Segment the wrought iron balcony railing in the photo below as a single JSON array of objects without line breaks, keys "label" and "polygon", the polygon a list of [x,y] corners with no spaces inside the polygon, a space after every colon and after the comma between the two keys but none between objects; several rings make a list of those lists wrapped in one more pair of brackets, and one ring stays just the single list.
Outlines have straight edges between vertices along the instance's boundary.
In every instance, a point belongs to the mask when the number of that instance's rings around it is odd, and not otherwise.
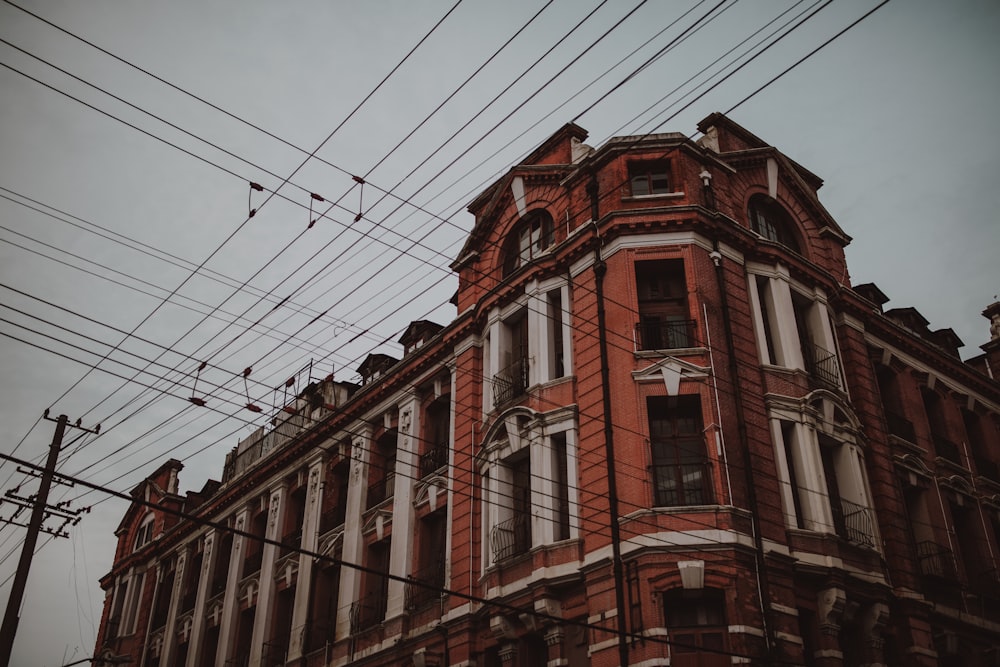
[{"label": "wrought iron balcony railing", "polygon": [[410,579],[427,585],[423,586],[408,582],[405,588],[405,604],[407,609],[416,609],[440,599],[441,595],[440,589],[444,587],[445,571],[445,560],[442,553],[431,565],[423,568],[411,574]]},{"label": "wrought iron balcony railing", "polygon": [[349,615],[350,621],[351,635],[358,634],[381,624],[385,616],[387,600],[383,597],[377,597],[356,601],[352,604]]},{"label": "wrought iron balcony railing", "polygon": [[522,358],[496,373],[492,379],[492,384],[495,406],[504,406],[525,393],[528,386],[528,362],[527,358]]},{"label": "wrought iron balcony railing", "polygon": [[694,343],[694,335],[696,323],[694,320],[671,320],[673,321],[641,322],[636,325],[636,333],[638,349],[643,350],[674,349],[691,347]]},{"label": "wrought iron balcony railing", "polygon": [[320,534],[324,534],[344,524],[346,516],[346,503],[342,503],[322,513],[320,519]]},{"label": "wrought iron balcony railing", "polygon": [[244,567],[243,576],[247,576],[260,571],[262,563],[263,549],[261,548],[254,552],[249,552],[246,556],[244,563]]},{"label": "wrought iron balcony railing", "polygon": [[841,501],[844,532],[843,537],[851,542],[875,548],[875,526],[871,509],[843,499]]},{"label": "wrought iron balcony railing", "polygon": [[926,577],[952,582],[957,581],[957,573],[954,556],[951,550],[940,545],[933,541],[928,540],[916,544],[919,567],[922,575]]},{"label": "wrought iron balcony railing", "polygon": [[394,478],[395,476],[393,471],[389,471],[383,478],[369,485],[367,499],[367,508],[370,509],[375,506],[392,497],[394,492]]},{"label": "wrought iron balcony railing", "polygon": [[839,361],[836,354],[817,345],[804,345],[803,350],[805,358],[806,369],[812,378],[829,388],[838,389],[840,385]]},{"label": "wrought iron balcony railing", "polygon": [[529,552],[531,545],[530,527],[524,514],[517,514],[509,519],[500,522],[492,528],[490,538],[495,562],[501,562],[508,559]]},{"label": "wrought iron balcony railing", "polygon": [[446,445],[435,445],[433,448],[421,455],[420,460],[420,471],[421,477],[429,476],[448,463],[448,449]]}]

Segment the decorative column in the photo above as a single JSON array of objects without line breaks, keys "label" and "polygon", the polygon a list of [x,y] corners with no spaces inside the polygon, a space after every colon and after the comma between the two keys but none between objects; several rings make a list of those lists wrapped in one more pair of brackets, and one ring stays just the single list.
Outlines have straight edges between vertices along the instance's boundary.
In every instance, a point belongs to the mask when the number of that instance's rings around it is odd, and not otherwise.
[{"label": "decorative column", "polygon": [[[275,591],[274,566],[279,554],[277,545],[266,542],[263,546],[262,561],[259,579],[259,588],[251,644],[249,664],[253,667],[260,665],[264,643],[268,641],[271,634]],[[287,484],[283,481],[271,493],[268,506],[269,519],[264,537],[273,541],[279,541],[282,535],[287,491]]]},{"label": "decorative column", "polygon": [[549,446],[548,437],[542,434],[543,426],[536,420],[530,425],[528,442],[530,450],[530,466],[531,508],[530,512],[532,547],[553,542],[555,513],[554,508],[556,495],[554,481],[556,479],[553,448]]},{"label": "decorative column", "polygon": [[[232,656],[235,629],[239,603],[237,599],[238,587],[242,574],[245,553],[246,537],[237,533],[234,534],[224,597],[222,616],[220,620],[218,645],[216,653],[215,664],[220,665],[225,664]],[[249,514],[249,510],[245,507],[236,514],[234,525],[235,531],[245,531]]]},{"label": "decorative column", "polygon": [[170,598],[167,620],[164,631],[163,645],[160,655],[160,667],[168,667],[174,664],[174,654],[176,650],[177,612],[181,602],[180,598],[183,585],[187,554],[183,550],[177,557],[177,562],[172,590],[169,592]]},{"label": "decorative column", "polygon": [[[397,441],[396,472],[394,479],[394,492],[392,525],[395,538],[390,541],[389,575],[405,577],[411,572],[414,528],[414,510],[412,500],[414,480],[419,478],[419,435],[420,431],[419,400],[413,392],[399,406],[399,433]],[[405,582],[391,578],[388,583],[388,593],[386,619],[391,619],[405,612]]]},{"label": "decorative column", "polygon": [[201,570],[198,574],[198,579],[195,605],[193,614],[191,635],[189,639],[189,648],[185,663],[186,667],[195,667],[201,652],[201,644],[205,626],[205,605],[209,596],[209,589],[211,584],[213,569],[213,549],[217,534],[217,530],[213,530],[204,535],[204,540]]},{"label": "decorative column", "polygon": [[[291,661],[301,657],[306,628],[311,619],[309,615],[310,595],[313,584],[314,558],[304,553],[299,553],[298,585],[295,594],[287,659]],[[317,548],[320,517],[322,506],[324,456],[313,458],[308,467],[307,498],[303,521],[301,546],[303,550],[315,552]]]},{"label": "decorative column", "polygon": [[361,519],[367,494],[367,483],[371,449],[373,445],[371,427],[365,426],[363,431],[351,441],[351,472],[348,486],[346,516],[350,519],[345,522],[342,553],[342,559],[346,565],[341,569],[341,575],[336,625],[336,637],[346,637],[350,632],[350,614],[352,605],[360,598],[361,572],[351,565],[362,565],[363,557],[363,541],[361,533]]}]

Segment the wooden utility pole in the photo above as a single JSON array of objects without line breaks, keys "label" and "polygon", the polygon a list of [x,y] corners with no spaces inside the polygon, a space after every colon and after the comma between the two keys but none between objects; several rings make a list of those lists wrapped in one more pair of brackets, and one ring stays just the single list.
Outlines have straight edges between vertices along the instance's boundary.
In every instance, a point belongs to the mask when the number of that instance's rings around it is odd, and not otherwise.
[{"label": "wooden utility pole", "polygon": [[[47,409],[44,418],[57,423],[37,496],[35,500],[5,614],[0,631],[0,667],[8,667],[19,622],[19,614],[29,572],[39,533],[46,515],[48,497],[68,420],[67,415],[61,415],[55,420],[49,418]],[[78,419],[76,427],[80,428]],[[99,426],[93,432],[98,432]]]}]

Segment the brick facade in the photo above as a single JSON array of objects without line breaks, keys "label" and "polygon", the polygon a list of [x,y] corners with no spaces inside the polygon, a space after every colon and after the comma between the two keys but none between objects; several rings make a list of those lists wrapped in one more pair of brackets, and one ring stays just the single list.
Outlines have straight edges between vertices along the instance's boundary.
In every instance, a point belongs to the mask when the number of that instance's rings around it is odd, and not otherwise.
[{"label": "brick facade", "polygon": [[162,667],[210,665],[614,666],[624,646],[630,665],[995,665],[1000,641],[1000,386],[990,377],[990,356],[960,362],[950,330],[932,332],[913,309],[883,310],[886,300],[874,285],[851,287],[843,253],[850,239],[818,201],[820,178],[718,113],[700,123],[700,142],[676,133],[614,138],[596,150],[585,145],[583,128],[567,125],[471,202],[475,225],[455,263],[458,317],[446,326],[415,322],[403,337],[403,359],[372,355],[359,370],[364,382],[313,381],[279,414],[274,429],[246,437],[230,455],[221,481],[182,497],[176,490],[180,462],[167,462],[134,492],[137,501],[122,520],[114,566],[101,582],[107,596],[95,655]]}]

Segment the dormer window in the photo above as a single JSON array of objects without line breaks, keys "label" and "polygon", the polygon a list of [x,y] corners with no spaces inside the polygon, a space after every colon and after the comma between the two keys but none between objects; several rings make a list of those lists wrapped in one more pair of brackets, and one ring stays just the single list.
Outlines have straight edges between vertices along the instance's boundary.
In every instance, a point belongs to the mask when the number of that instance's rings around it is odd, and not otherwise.
[{"label": "dormer window", "polygon": [[522,266],[540,257],[554,243],[554,230],[553,219],[549,213],[540,209],[530,212],[521,219],[508,237],[504,245],[503,264],[503,276],[507,277]]},{"label": "dormer window", "polygon": [[643,196],[667,194],[671,193],[669,162],[664,160],[631,162],[628,166],[631,196]]},{"label": "dormer window", "polygon": [[783,245],[796,252],[800,252],[800,248],[795,231],[795,225],[791,217],[780,204],[773,199],[763,195],[755,195],[750,199],[748,213],[751,229],[765,239]]},{"label": "dormer window", "polygon": [[154,514],[148,513],[144,518],[137,531],[134,546],[134,551],[138,550],[147,544],[152,541],[154,526]]}]

